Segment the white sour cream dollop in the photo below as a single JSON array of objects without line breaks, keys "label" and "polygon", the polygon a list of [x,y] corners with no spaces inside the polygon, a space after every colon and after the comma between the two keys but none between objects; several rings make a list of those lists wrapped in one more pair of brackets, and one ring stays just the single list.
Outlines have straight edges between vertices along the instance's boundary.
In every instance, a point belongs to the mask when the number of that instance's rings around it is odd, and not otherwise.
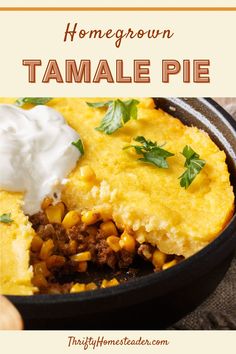
[{"label": "white sour cream dollop", "polygon": [[64,180],[75,166],[77,161],[81,155],[79,151],[72,143],[80,138],[79,134],[68,125],[59,112],[47,106],[37,106],[29,110],[25,110],[12,105],[0,104],[0,189],[15,192],[24,192],[24,204],[23,208],[25,213],[31,215],[39,211],[41,203],[45,196],[53,196],[55,192],[60,194],[60,188]]}]

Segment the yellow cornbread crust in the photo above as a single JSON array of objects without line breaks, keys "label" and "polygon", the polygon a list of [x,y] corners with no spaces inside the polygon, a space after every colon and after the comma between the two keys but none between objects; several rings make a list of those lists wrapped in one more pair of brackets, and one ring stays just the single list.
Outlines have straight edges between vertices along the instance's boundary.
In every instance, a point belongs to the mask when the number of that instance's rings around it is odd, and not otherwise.
[{"label": "yellow cornbread crust", "polygon": [[30,245],[35,231],[32,229],[27,217],[23,213],[22,208],[22,195],[19,193],[9,193],[4,191],[0,191],[0,215],[9,211],[14,222],[8,224],[0,223],[0,293],[4,294],[21,295],[29,295],[33,294],[34,288],[31,282],[33,274],[33,270],[29,263],[30,258],[29,253]]},{"label": "yellow cornbread crust", "polygon": [[[230,185],[228,168],[225,162],[226,157],[224,152],[220,150],[210,138],[207,133],[196,128],[183,125],[179,120],[160,110],[155,109],[153,100],[148,98],[139,98],[138,119],[129,121],[126,125],[111,135],[107,135],[94,129],[98,126],[105,113],[104,109],[88,107],[86,102],[106,101],[106,98],[55,98],[47,104],[61,113],[71,127],[78,131],[83,142],[85,153],[68,179],[62,194],[62,200],[69,209],[81,211],[89,210],[100,214],[104,222],[112,219],[118,228],[131,230],[139,243],[148,242],[166,254],[188,257],[204,247],[217,237],[232,216],[234,208],[234,196],[232,186]],[[12,212],[14,223],[7,225],[0,223],[0,293],[32,295],[34,289],[31,283],[32,270],[29,264],[29,248],[34,232],[21,209],[22,197],[21,193],[11,193],[0,191],[0,213]],[[133,139],[140,135],[161,145],[165,143],[165,149],[176,155],[168,158],[169,168],[163,169],[138,161],[135,151],[122,149],[128,145],[133,144]],[[184,158],[181,153],[186,145],[190,145],[207,163],[188,189],[181,188],[178,177],[184,172]],[[12,103],[16,100],[2,98],[0,103]]]},{"label": "yellow cornbread crust", "polygon": [[[141,99],[138,108],[138,120],[130,121],[121,129],[109,136],[95,130],[104,115],[104,110],[91,108],[86,105],[85,100],[75,99],[68,99],[65,107],[57,105],[59,109],[73,128],[79,131],[85,146],[85,155],[79,162],[78,166],[71,174],[63,195],[63,199],[70,208],[87,209],[96,211],[101,213],[104,219],[113,219],[119,228],[129,227],[135,231],[136,238],[140,242],[146,241],[158,246],[160,250],[168,254],[174,254],[188,257],[204,247],[219,234],[232,215],[234,206],[234,197],[233,190],[230,185],[228,168],[225,162],[226,157],[224,152],[219,149],[205,132],[195,127],[189,127],[182,124],[179,120],[160,110],[155,110],[153,99]],[[135,152],[122,149],[126,146],[133,143],[133,138],[140,135],[164,145],[166,149],[176,155],[168,159],[169,169],[161,169],[138,161]],[[206,165],[187,190],[180,187],[178,178],[184,171],[184,158],[181,153],[185,145],[189,145],[206,161]],[[92,168],[96,176],[95,180],[85,180],[81,175],[81,168],[88,165]],[[95,102],[102,99],[90,99],[86,101]]]}]

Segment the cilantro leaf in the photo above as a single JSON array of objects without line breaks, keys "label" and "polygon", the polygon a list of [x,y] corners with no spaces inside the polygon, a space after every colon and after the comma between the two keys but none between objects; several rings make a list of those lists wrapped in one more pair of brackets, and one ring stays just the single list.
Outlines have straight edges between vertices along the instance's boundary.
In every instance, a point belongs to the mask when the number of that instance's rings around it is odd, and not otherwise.
[{"label": "cilantro leaf", "polygon": [[0,216],[0,222],[5,223],[9,223],[13,222],[13,219],[11,217],[11,213],[5,213],[1,215]]},{"label": "cilantro leaf", "polygon": [[103,102],[87,103],[90,107],[100,108],[107,107],[107,111],[101,122],[99,127],[95,128],[97,130],[105,133],[109,135],[111,134],[120,128],[131,119],[137,119],[137,105],[139,101],[133,99],[126,101],[122,101],[118,99],[116,100]]},{"label": "cilantro leaf", "polygon": [[81,139],[79,138],[76,142],[72,142],[72,146],[73,144],[80,152],[82,156],[84,153],[84,149],[83,144]]},{"label": "cilantro leaf", "polygon": [[112,103],[112,101],[107,101],[103,102],[92,102],[94,103],[90,102],[86,102],[89,107],[96,108],[103,108],[109,106],[110,103]]},{"label": "cilantro leaf", "polygon": [[122,121],[123,111],[123,103],[120,101],[116,100],[109,104],[106,114],[102,120],[99,127],[95,128],[97,130],[101,132],[105,132],[107,135],[111,134],[117,130],[122,127],[123,123]]},{"label": "cilantro leaf", "polygon": [[131,100],[125,101],[123,101],[124,106],[123,117],[123,122],[126,123],[131,119],[137,119],[137,112],[138,114],[137,106],[139,102],[139,101],[132,99]]},{"label": "cilantro leaf", "polygon": [[23,98],[18,98],[15,102],[16,105],[20,107],[21,107],[28,103],[30,104],[37,105],[43,105],[49,102],[49,101],[53,99],[50,97],[38,97],[40,98],[34,97],[21,97]]},{"label": "cilantro leaf", "polygon": [[160,146],[158,146],[156,142],[152,142],[151,140],[146,140],[143,136],[139,136],[134,139],[134,140],[142,144],[140,145],[131,145],[124,148],[124,149],[133,148],[135,149],[137,154],[142,155],[143,155],[143,157],[138,159],[138,160],[143,162],[152,164],[160,168],[168,168],[169,166],[167,161],[165,160],[169,157],[174,156],[174,154],[166,150],[165,150]]},{"label": "cilantro leaf", "polygon": [[185,165],[183,166],[187,167],[186,171],[179,177],[181,187],[185,188],[186,189],[190,186],[193,181],[200,172],[205,165],[206,164],[205,160],[200,159],[200,157],[190,146],[186,145],[183,150],[182,155],[186,158]]}]

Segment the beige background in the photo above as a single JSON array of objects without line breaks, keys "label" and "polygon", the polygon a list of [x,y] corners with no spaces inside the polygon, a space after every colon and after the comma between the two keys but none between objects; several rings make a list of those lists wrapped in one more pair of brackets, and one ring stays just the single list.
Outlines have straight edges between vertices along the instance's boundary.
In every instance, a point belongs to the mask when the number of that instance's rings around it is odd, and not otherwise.
[{"label": "beige background", "polygon": [[32,3],[32,0],[0,0],[0,5],[3,6],[166,6],[189,6],[187,7],[196,6],[232,6],[236,6],[236,1],[234,0],[180,0],[121,0],[117,1],[113,0],[67,0],[34,0]]},{"label": "beige background", "polygon": [[[5,353],[10,354],[19,353],[30,354],[55,353],[59,354],[74,353],[104,353],[109,351],[109,353],[143,353],[178,354],[190,354],[209,353],[220,354],[224,353],[231,354],[235,353],[235,332],[233,331],[172,331],[127,331],[77,331],[27,331],[23,332],[0,332],[1,348],[5,348]],[[68,347],[68,336],[74,336],[78,339],[82,339],[87,336],[95,338],[104,336],[107,339],[121,339],[127,336],[131,339],[139,339],[141,335],[144,339],[167,339],[171,343],[167,346],[105,346],[94,349],[90,348],[85,351],[79,346]]]},{"label": "beige background", "polygon": [[[236,52],[234,44],[236,12],[103,12],[0,12],[1,58],[0,75],[1,79],[0,96],[135,96],[235,96],[236,72],[233,67],[236,60]],[[151,59],[151,84],[110,84],[106,83],[96,84],[61,84],[53,82],[46,84],[41,83],[42,78],[48,59],[57,59],[64,75],[64,59],[92,59],[92,73],[94,74],[99,59],[108,59],[114,74],[115,59],[123,59],[125,63],[125,74],[132,74],[132,64],[134,59]],[[93,28],[127,28],[131,27],[135,29],[144,28],[170,28],[175,32],[175,36],[168,40],[125,40],[118,50],[114,45],[113,40],[99,40],[89,39],[72,42],[63,42],[65,28],[68,22],[78,22],[80,28],[88,29]],[[169,84],[161,84],[161,60],[171,58],[179,60],[210,58],[211,62],[210,74],[211,84],[183,84],[181,75],[176,76]],[[27,81],[27,68],[22,66],[22,59],[42,59],[44,69],[40,67],[37,71],[38,83],[30,85]]]}]

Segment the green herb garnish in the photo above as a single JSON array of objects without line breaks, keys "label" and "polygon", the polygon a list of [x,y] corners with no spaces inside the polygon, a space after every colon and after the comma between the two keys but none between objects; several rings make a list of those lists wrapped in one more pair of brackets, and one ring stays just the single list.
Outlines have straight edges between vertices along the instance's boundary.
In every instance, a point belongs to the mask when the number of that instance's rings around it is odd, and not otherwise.
[{"label": "green herb garnish", "polygon": [[34,97],[21,97],[23,98],[18,98],[15,102],[16,105],[20,107],[24,106],[25,104],[42,105],[47,104],[53,98],[49,97],[38,97],[40,98]]},{"label": "green herb garnish", "polygon": [[97,130],[103,132],[107,134],[111,134],[120,128],[131,119],[137,119],[137,106],[140,101],[133,99],[126,101],[122,101],[118,99],[116,100],[103,102],[87,103],[88,106],[96,108],[102,108],[107,107],[107,111],[101,122],[99,127],[95,128]]},{"label": "green herb garnish", "polygon": [[5,213],[1,215],[0,216],[0,222],[5,223],[9,223],[13,222],[13,219],[11,217],[11,213]]},{"label": "green herb garnish", "polygon": [[143,136],[139,136],[134,139],[134,140],[142,144],[140,145],[131,145],[124,148],[124,149],[133,148],[135,149],[137,154],[142,155],[144,157],[137,159],[144,162],[152,164],[160,168],[168,168],[169,166],[167,161],[165,160],[169,157],[174,156],[174,154],[166,150],[165,150],[160,146],[158,146],[156,142],[152,142],[151,140],[146,140]]},{"label": "green herb garnish", "polygon": [[106,101],[104,102],[93,102],[95,103],[86,102],[89,107],[96,108],[102,108],[107,107],[114,101]]},{"label": "green herb garnish", "polygon": [[81,139],[79,139],[75,142],[72,142],[72,146],[73,144],[80,152],[82,156],[84,153],[84,149],[83,144]]},{"label": "green herb garnish", "polygon": [[186,145],[183,150],[182,155],[186,158],[185,165],[183,166],[187,167],[186,171],[179,177],[180,181],[180,185],[186,189],[188,188],[195,178],[200,172],[205,165],[207,163],[203,160],[198,158],[200,157],[190,146]]}]

